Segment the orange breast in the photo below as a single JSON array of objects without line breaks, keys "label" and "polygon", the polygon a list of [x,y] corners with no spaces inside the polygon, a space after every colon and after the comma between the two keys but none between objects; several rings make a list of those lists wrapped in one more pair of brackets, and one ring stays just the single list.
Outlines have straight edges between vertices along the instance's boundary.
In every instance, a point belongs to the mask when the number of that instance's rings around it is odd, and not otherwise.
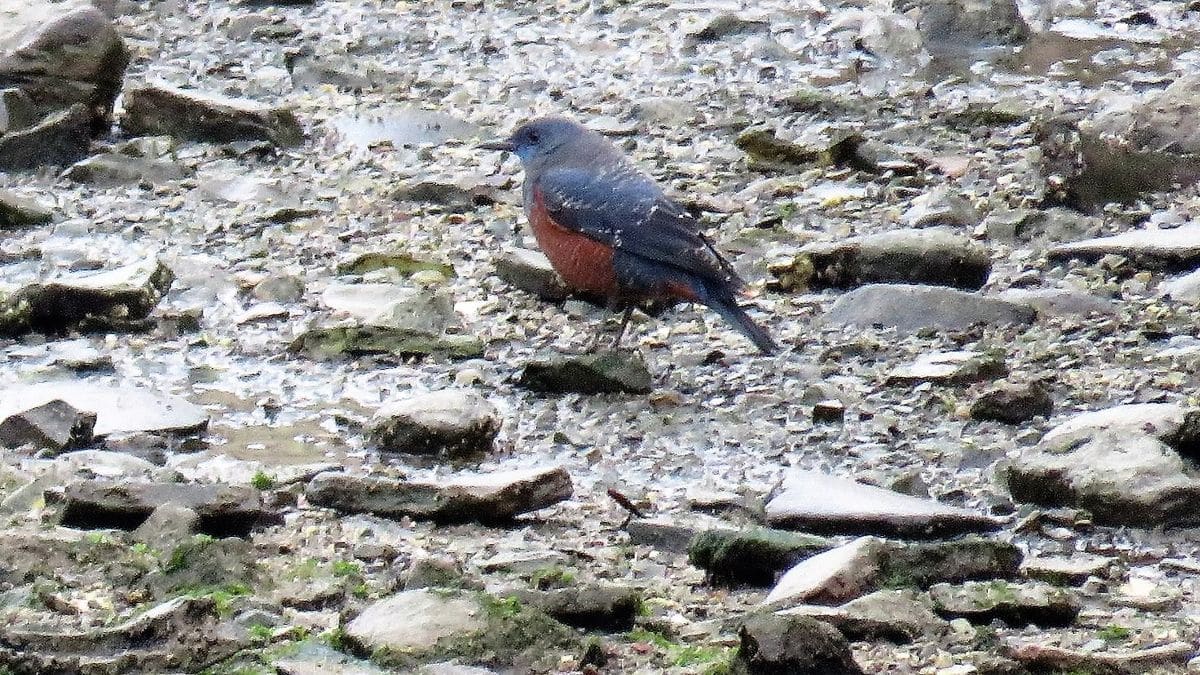
[{"label": "orange breast", "polygon": [[552,219],[545,208],[540,193],[534,192],[534,204],[528,211],[531,228],[540,248],[569,287],[573,289],[611,297],[617,294],[617,286],[613,266],[613,251],[611,247],[584,235],[561,226]]}]

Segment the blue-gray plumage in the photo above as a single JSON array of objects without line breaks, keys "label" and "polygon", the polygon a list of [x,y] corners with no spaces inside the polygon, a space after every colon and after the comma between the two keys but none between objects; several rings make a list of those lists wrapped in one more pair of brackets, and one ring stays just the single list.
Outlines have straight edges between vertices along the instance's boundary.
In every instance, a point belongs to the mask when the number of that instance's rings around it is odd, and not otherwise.
[{"label": "blue-gray plumage", "polygon": [[709,306],[745,334],[764,353],[774,353],[779,347],[737,304],[736,296],[746,285],[700,231],[697,221],[664,194],[655,181],[639,170],[605,137],[563,117],[550,117],[532,121],[518,128],[508,140],[481,147],[514,151],[525,168],[524,207],[538,244],[569,287],[606,296],[614,308],[625,309],[621,334],[634,305],[647,301],[691,301]]}]

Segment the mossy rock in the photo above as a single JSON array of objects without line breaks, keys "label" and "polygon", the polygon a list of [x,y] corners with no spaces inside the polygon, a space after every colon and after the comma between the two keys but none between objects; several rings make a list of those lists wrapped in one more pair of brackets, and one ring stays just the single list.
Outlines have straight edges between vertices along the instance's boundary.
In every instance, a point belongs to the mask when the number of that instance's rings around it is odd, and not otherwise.
[{"label": "mossy rock", "polygon": [[825,538],[799,533],[767,528],[756,528],[747,530],[710,530],[700,533],[692,540],[688,550],[689,562],[707,571],[710,582],[723,585],[745,584],[762,587],[769,586],[775,582],[776,576],[807,557],[831,548],[830,542]]},{"label": "mossy rock", "polygon": [[360,255],[352,261],[338,265],[338,274],[364,274],[382,269],[394,269],[401,275],[407,277],[421,271],[436,271],[448,278],[457,276],[451,264],[419,259],[407,253],[399,252],[372,252]]},{"label": "mossy rock", "polygon": [[545,393],[580,393],[584,394],[617,393],[645,394],[650,392],[652,387],[652,377],[640,352],[627,350],[601,352],[532,362],[526,365],[520,377],[519,384],[524,388]]},{"label": "mossy rock", "polygon": [[310,329],[293,340],[289,347],[290,351],[314,358],[331,358],[348,355],[386,354],[396,356],[421,356],[438,355],[454,358],[473,358],[483,355],[483,343],[475,337],[462,335],[433,335],[417,331],[376,326],[357,325],[347,326],[318,327]]}]

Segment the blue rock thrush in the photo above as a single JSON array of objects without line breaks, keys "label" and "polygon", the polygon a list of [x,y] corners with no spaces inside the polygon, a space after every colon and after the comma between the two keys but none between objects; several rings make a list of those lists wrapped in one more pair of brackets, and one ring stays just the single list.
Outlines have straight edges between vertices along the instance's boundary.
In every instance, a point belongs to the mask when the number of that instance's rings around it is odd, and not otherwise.
[{"label": "blue rock thrush", "polygon": [[524,208],[538,245],[569,287],[606,298],[611,309],[625,311],[614,345],[618,347],[634,307],[648,301],[669,304],[683,301],[700,303],[710,307],[750,339],[764,355],[778,351],[778,344],[738,306],[736,297],[746,285],[702,233],[696,221],[681,206],[667,197],[653,179],[639,170],[605,137],[563,117],[547,117],[525,123],[506,140],[482,144],[480,148],[515,152],[525,169]]}]

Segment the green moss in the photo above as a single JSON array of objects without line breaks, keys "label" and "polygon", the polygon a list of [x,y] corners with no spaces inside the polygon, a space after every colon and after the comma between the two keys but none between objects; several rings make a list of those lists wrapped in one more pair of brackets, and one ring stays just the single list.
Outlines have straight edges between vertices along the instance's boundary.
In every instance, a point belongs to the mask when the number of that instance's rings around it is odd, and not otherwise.
[{"label": "green moss", "polygon": [[688,547],[689,562],[707,571],[711,582],[721,584],[747,584],[757,586],[766,586],[774,583],[777,574],[812,554],[829,549],[829,542],[823,538],[792,532],[767,528],[755,528],[742,531],[712,530],[697,534]]},{"label": "green moss", "polygon": [[292,352],[304,354],[314,358],[328,358],[345,355],[378,354],[388,354],[398,356],[416,356],[441,355],[453,358],[473,358],[483,354],[483,345],[477,338],[463,335],[449,335],[437,336],[413,330],[372,326],[335,326],[322,328],[312,328],[293,340],[289,347]]},{"label": "green moss", "polygon": [[1097,631],[1097,637],[1107,642],[1121,642],[1127,640],[1131,635],[1131,631],[1126,627],[1114,624],[1111,624]]},{"label": "green moss", "polygon": [[536,570],[531,577],[531,583],[533,587],[541,590],[568,587],[574,583],[576,579],[575,573],[566,568],[559,565],[553,565]]},{"label": "green moss", "polygon": [[361,566],[358,562],[339,560],[332,563],[332,574],[337,577],[361,576],[362,572]]},{"label": "green moss", "polygon": [[449,264],[418,259],[407,253],[376,252],[361,255],[351,262],[339,265],[338,274],[363,274],[382,269],[393,269],[403,276],[407,277],[422,271],[436,271],[448,278],[452,278],[456,276],[453,266]]},{"label": "green moss", "polygon": [[721,675],[730,671],[734,650],[728,647],[709,645],[685,644],[677,642],[660,632],[641,628],[637,628],[626,634],[626,638],[633,642],[651,644],[669,665],[678,668],[694,668],[701,667],[698,672],[708,675]]},{"label": "green moss", "polygon": [[218,615],[223,618],[227,618],[232,615],[236,599],[252,595],[252,590],[248,585],[241,583],[231,583],[226,585],[216,586],[199,587],[180,589],[182,595],[199,598],[204,597],[213,599],[215,609]]},{"label": "green moss", "polygon": [[255,473],[250,482],[251,486],[259,490],[267,490],[276,486],[276,479],[272,476],[260,470]]},{"label": "green moss", "polygon": [[203,555],[216,541],[213,537],[203,534],[193,535],[191,540],[176,547],[163,567],[163,571],[169,574],[185,570],[191,567],[199,556]]}]

